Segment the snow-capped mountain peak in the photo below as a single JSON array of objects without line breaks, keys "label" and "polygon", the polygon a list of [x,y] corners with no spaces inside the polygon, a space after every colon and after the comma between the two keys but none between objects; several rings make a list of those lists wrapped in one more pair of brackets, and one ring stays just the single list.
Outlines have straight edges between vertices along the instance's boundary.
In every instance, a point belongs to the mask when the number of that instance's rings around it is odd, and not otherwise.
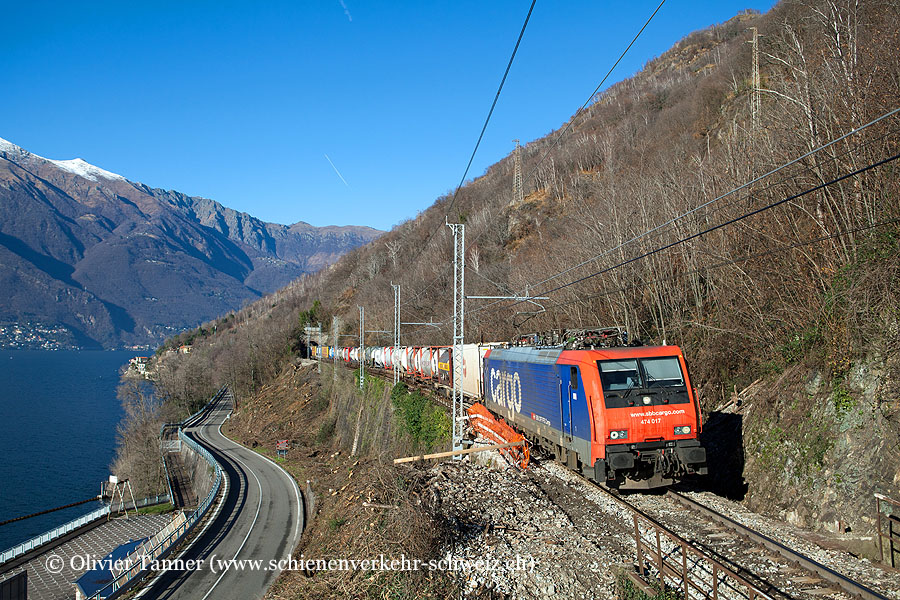
[{"label": "snow-capped mountain peak", "polygon": [[30,153],[18,146],[0,137],[0,152],[10,153],[24,155],[29,155]]},{"label": "snow-capped mountain peak", "polygon": [[48,159],[34,154],[0,137],[0,151],[14,156],[19,159],[34,159],[51,163],[61,169],[92,181],[98,181],[98,178],[103,178],[109,180],[127,180],[122,176],[105,170],[89,163],[80,158],[68,160],[58,160]]},{"label": "snow-capped mountain peak", "polygon": [[80,158],[68,160],[58,160],[46,159],[50,162],[56,165],[60,168],[90,180],[95,181],[100,177],[111,180],[126,180],[122,176],[105,170],[89,163]]}]

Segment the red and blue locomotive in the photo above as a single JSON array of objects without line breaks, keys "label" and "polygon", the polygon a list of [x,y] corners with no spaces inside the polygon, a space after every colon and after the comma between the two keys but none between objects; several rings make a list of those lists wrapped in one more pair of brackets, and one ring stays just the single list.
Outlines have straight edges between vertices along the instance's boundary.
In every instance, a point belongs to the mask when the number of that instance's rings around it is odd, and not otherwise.
[{"label": "red and blue locomotive", "polygon": [[622,488],[648,488],[670,485],[679,477],[690,474],[707,474],[706,454],[698,439],[701,426],[700,408],[681,350],[676,346],[634,346],[569,349],[558,347],[525,346],[489,349],[485,355],[483,369],[485,405],[519,429],[537,445],[554,454],[557,459],[595,481]]}]

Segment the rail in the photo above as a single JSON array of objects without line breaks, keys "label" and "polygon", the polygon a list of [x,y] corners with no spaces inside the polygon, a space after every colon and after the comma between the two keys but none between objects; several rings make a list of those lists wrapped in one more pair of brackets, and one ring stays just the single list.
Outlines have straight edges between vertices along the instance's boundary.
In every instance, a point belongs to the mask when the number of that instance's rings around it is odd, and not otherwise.
[{"label": "rail", "polygon": [[[205,515],[218,494],[223,478],[223,472],[221,466],[211,453],[185,434],[183,428],[179,427],[179,440],[203,457],[215,471],[215,480],[208,494],[190,516],[176,520],[135,550],[124,559],[121,571],[113,572],[113,580],[104,587],[87,598],[87,600],[111,600],[124,593],[139,581],[153,561],[164,557],[175,548],[178,543],[185,538]],[[183,421],[181,425],[188,423],[207,410],[225,395],[227,388],[223,387],[203,408]]]},{"label": "rail", "polygon": [[137,501],[134,507],[129,502],[123,505],[121,501],[102,507],[30,539],[18,545],[8,549],[0,553],[0,566],[7,562],[30,552],[44,545],[62,537],[77,529],[108,515],[112,512],[119,512],[124,508],[141,508],[170,501],[171,496],[165,495],[141,499]]},{"label": "rail", "polygon": [[[652,596],[661,591],[670,590],[679,592],[685,600],[696,599],[718,599],[774,600],[771,596],[724,564],[704,553],[687,541],[646,515],[634,511],[633,517],[637,562],[637,574],[629,574],[629,578],[645,592]],[[656,581],[658,589],[654,591],[646,578]]]},{"label": "rail", "polygon": [[888,600],[885,596],[845,576],[838,572],[791,549],[777,541],[754,530],[679,493],[670,490],[666,493],[688,507],[699,511],[705,515],[761,545],[779,554],[788,560],[796,563],[803,568],[816,574],[851,595],[866,600]]}]

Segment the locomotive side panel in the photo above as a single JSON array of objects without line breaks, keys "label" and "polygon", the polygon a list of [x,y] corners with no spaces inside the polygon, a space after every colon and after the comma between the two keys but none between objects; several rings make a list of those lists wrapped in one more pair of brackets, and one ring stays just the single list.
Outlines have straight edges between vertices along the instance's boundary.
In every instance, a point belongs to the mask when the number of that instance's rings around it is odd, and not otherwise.
[{"label": "locomotive side panel", "polygon": [[553,444],[562,444],[562,419],[559,370],[556,363],[560,350],[541,350],[514,348],[510,349],[492,349],[484,356],[484,398],[486,406],[516,426]]}]

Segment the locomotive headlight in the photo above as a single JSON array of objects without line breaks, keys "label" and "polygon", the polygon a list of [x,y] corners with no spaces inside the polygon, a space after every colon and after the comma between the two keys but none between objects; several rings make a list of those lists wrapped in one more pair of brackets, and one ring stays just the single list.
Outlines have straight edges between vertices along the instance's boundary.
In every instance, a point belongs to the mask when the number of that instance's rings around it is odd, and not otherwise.
[{"label": "locomotive headlight", "polygon": [[689,426],[676,426],[674,429],[674,434],[677,435],[687,435],[691,433],[691,427]]},{"label": "locomotive headlight", "polygon": [[650,405],[652,401],[651,397],[647,396],[644,396],[642,399],[643,404],[646,405]]},{"label": "locomotive headlight", "polygon": [[628,435],[627,430],[618,430],[616,431],[611,431],[609,435],[610,439],[616,440],[619,439],[626,439]]}]

